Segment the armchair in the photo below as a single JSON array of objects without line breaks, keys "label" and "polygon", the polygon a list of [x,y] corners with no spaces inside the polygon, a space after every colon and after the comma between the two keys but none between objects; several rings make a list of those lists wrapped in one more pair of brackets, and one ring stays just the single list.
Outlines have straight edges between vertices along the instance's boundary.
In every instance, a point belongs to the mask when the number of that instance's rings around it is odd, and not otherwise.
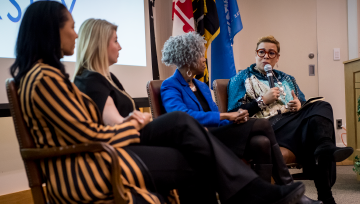
[{"label": "armchair", "polygon": [[[97,152],[104,151],[108,153],[113,161],[117,161],[117,155],[115,149],[111,146],[105,143],[99,142],[71,145],[63,147],[41,148],[36,147],[34,140],[27,127],[22,114],[18,92],[18,88],[13,79],[6,79],[6,89],[10,107],[10,111],[12,116],[20,149],[20,153],[24,163],[34,203],[39,204],[45,204],[49,202],[45,195],[43,185],[45,183],[45,179],[43,175],[39,164],[41,159],[63,156],[63,155],[76,154],[86,152]],[[111,183],[113,187],[114,203],[125,204],[126,202],[126,198],[123,185],[120,179],[121,169],[118,162],[112,162],[111,169],[112,174],[111,177]]]}]

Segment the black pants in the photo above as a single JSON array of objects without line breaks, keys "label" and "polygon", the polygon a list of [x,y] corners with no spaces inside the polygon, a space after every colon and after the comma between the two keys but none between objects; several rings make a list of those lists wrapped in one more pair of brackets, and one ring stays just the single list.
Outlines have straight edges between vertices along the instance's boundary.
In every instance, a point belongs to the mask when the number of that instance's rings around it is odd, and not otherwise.
[{"label": "black pants", "polygon": [[[202,127],[196,120],[187,114],[182,112],[173,112],[164,115],[156,119],[141,130],[141,145],[160,147],[170,147],[175,149],[180,152],[187,162],[189,166],[178,167],[178,162],[172,162],[171,153],[167,154],[165,149],[157,151],[150,151],[147,153],[142,153],[136,152],[146,165],[153,174],[153,178],[156,186],[161,189],[167,188],[172,189],[179,185],[180,198],[183,203],[214,203],[215,192],[218,192],[221,200],[225,203],[230,197],[234,195],[250,182],[258,176],[230,150]],[[161,156],[155,154],[165,154],[167,155]],[[158,173],[167,171],[171,173]],[[187,171],[191,168],[193,172]],[[174,156],[177,153],[172,152]]]},{"label": "black pants", "polygon": [[224,126],[218,127],[214,127],[208,128],[211,133],[226,146],[232,151],[240,158],[243,158],[258,164],[271,164],[271,147],[277,143],[274,132],[273,131],[271,125],[268,120],[264,119],[255,119],[251,118],[248,122],[240,124],[232,124]]}]

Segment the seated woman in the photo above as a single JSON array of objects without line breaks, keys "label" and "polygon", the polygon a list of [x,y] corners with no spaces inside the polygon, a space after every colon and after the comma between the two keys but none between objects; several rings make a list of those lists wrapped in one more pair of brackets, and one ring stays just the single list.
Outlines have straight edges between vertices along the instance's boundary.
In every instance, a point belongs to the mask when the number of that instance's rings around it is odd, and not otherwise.
[{"label": "seated woman", "polygon": [[273,70],[274,79],[276,87],[270,88],[264,69],[265,65],[270,64],[273,68],[278,61],[280,56],[280,43],[272,36],[261,37],[256,46],[255,58],[256,63],[238,73],[237,75],[230,79],[228,86],[228,111],[230,112],[244,109],[248,110],[250,116],[258,118],[268,118],[271,123],[275,133],[276,138],[280,145],[289,149],[294,153],[299,163],[303,165],[304,171],[309,177],[314,179],[315,184],[318,191],[318,199],[322,201],[326,204],[335,203],[331,190],[332,186],[335,182],[336,175],[335,170],[335,162],[339,162],[350,156],[354,152],[351,147],[342,148],[336,147],[334,143],[335,135],[333,123],[333,114],[331,105],[327,102],[321,101],[314,102],[302,107],[306,100],[304,95],[297,84],[294,77],[277,70]]},{"label": "seated woman", "polygon": [[[255,202],[253,203],[297,202],[291,200],[302,195],[297,188],[303,188],[297,183],[283,189],[279,187],[275,188],[257,177],[253,171],[242,162],[230,151],[208,133],[196,120],[184,113],[180,112],[165,115],[149,123],[148,124],[149,114],[136,111],[134,101],[125,91],[119,80],[109,72],[109,66],[116,63],[121,48],[117,40],[116,26],[104,20],[96,19],[88,19],[80,27],[77,51],[77,62],[75,74],[75,84],[93,100],[100,111],[103,121],[107,125],[127,124],[127,121],[133,118],[140,124],[138,145],[129,144],[120,139],[112,145],[127,152],[132,152],[144,163],[151,175],[157,190],[161,192],[175,188],[179,188],[181,203],[217,203],[214,194],[218,191],[222,203],[240,203],[243,199],[246,203]],[[188,178],[179,165],[174,163],[179,155],[173,154],[171,150],[178,150],[186,160],[194,172],[193,176]],[[144,187],[123,174],[125,180],[133,186]],[[274,196],[267,192],[263,195],[258,189],[274,191]],[[126,175],[132,175],[124,167]],[[287,193],[279,193],[283,190]],[[297,195],[289,195],[290,192]]]},{"label": "seated woman", "polygon": [[[204,44],[206,41],[197,33],[194,32],[172,37],[165,42],[162,52],[162,60],[167,66],[172,65],[176,65],[177,69],[174,74],[163,82],[161,88],[161,98],[165,109],[168,113],[176,111],[182,111],[187,113],[198,121],[204,126],[218,139],[234,152],[238,157],[252,160],[252,165],[255,172],[265,180],[270,181],[272,175],[277,185],[284,185],[294,182],[284,161],[273,131],[269,122],[263,119],[252,119],[248,120],[248,111],[240,109],[234,112],[226,113],[220,113],[212,98],[210,90],[206,84],[193,78],[194,75],[202,75],[205,68],[205,61],[204,56],[205,48]],[[320,203],[303,196],[299,203]]]}]

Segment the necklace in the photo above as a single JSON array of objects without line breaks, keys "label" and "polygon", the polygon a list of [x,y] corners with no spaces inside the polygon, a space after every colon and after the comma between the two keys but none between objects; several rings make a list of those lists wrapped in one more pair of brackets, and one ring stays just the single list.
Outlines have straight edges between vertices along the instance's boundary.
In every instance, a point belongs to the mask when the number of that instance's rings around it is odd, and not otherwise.
[{"label": "necklace", "polygon": [[195,85],[191,86],[189,84],[190,89],[194,92],[197,90]]},{"label": "necklace", "polygon": [[[273,71],[272,69],[271,71],[272,73],[277,82],[279,89],[280,93],[280,97],[284,100],[285,100],[286,92],[285,94],[284,88],[282,84],[276,76],[274,72]],[[254,69],[264,76],[268,77],[267,76],[267,75],[261,72],[258,67],[255,66]],[[285,104],[285,108],[288,108],[288,106],[289,105]]]},{"label": "necklace", "polygon": [[192,82],[192,77],[191,79],[186,79],[186,81],[189,85],[189,88],[194,92],[197,90],[195,84],[193,83],[190,84],[191,80]]}]

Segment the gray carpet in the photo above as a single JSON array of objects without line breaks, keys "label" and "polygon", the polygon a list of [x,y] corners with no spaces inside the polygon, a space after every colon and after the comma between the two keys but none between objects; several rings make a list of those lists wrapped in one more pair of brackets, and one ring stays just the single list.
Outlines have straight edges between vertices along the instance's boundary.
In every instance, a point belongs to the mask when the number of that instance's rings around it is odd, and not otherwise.
[{"label": "gray carpet", "polygon": [[[337,166],[337,179],[335,184],[332,189],[333,194],[337,204],[360,204],[360,182],[356,180],[356,176],[355,172],[352,171],[353,166]],[[306,188],[306,190],[305,194],[309,197],[313,199],[317,199],[317,192],[313,181],[306,180],[302,181],[305,184]],[[291,173],[297,173],[299,170],[290,169]]]}]

